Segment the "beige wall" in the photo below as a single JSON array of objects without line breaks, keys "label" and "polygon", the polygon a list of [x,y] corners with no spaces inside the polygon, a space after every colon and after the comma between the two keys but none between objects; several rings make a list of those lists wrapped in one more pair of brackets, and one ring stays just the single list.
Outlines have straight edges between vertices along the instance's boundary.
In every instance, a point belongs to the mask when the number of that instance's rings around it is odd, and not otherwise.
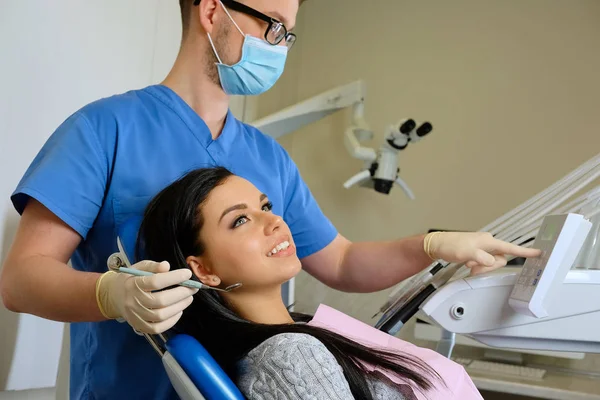
[{"label": "beige wall", "polygon": [[[353,240],[392,239],[436,228],[476,230],[538,192],[600,151],[600,130],[597,117],[600,107],[600,2],[596,0],[411,1],[391,0],[317,0],[307,2],[300,10],[297,47],[292,50],[285,75],[273,90],[258,99],[258,117],[337,86],[361,78],[367,83],[366,116],[380,143],[384,126],[406,116],[433,122],[434,131],[426,140],[410,146],[401,156],[401,175],[414,191],[417,200],[410,202],[397,187],[388,197],[363,189],[344,190],[342,183],[361,168],[361,162],[350,158],[343,146],[342,136],[349,116],[342,112],[282,139],[323,209],[342,234]],[[369,295],[343,294],[330,290],[304,274],[297,279],[298,310],[312,312],[321,301],[367,322],[385,298],[387,291]]]}]

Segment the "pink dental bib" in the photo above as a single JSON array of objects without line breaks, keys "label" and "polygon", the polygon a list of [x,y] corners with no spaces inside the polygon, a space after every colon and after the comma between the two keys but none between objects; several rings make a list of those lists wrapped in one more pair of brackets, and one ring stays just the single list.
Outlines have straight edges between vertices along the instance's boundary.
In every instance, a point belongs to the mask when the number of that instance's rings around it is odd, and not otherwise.
[{"label": "pink dental bib", "polygon": [[385,375],[392,381],[400,385],[408,385],[412,387],[414,394],[418,400],[483,400],[483,398],[462,366],[432,350],[419,347],[390,335],[325,305],[320,305],[309,325],[321,327],[337,333],[364,345],[389,350],[397,350],[403,353],[414,356],[426,363],[438,373],[445,382],[446,386],[441,382],[434,382],[435,388],[424,394],[410,381],[391,375],[377,367],[367,366],[370,371],[377,371]]}]

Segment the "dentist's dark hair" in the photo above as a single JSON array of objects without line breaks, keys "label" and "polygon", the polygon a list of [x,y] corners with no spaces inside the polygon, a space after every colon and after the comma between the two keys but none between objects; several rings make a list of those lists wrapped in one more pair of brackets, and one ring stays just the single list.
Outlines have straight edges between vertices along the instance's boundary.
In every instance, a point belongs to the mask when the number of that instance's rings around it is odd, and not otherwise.
[{"label": "dentist's dark hair", "polygon": [[[242,318],[225,303],[216,291],[202,290],[195,295],[194,300],[174,327],[174,331],[194,336],[215,359],[233,381],[237,382],[238,375],[236,364],[250,351],[272,336],[283,333],[299,333],[311,335],[324,344],[341,366],[355,399],[373,399],[366,377],[370,373],[363,367],[363,363],[378,366],[399,377],[411,380],[423,391],[433,388],[432,378],[443,380],[434,370],[419,359],[409,355],[382,349],[367,347],[329,330],[304,324],[290,324],[272,325],[255,323]],[[188,267],[186,259],[190,255],[201,256],[206,249],[198,238],[203,225],[202,207],[213,189],[226,182],[233,174],[222,166],[193,170],[160,192],[147,206],[139,233],[137,248],[137,260],[143,258],[170,262],[171,270]],[[312,317],[304,314],[290,313],[295,322],[309,322]]]},{"label": "dentist's dark hair", "polygon": [[[181,18],[182,26],[183,33],[185,34],[189,28],[191,16],[191,12],[194,7],[200,4],[200,0],[196,1],[192,0],[179,0]],[[307,0],[299,0],[299,6],[300,6]]]}]

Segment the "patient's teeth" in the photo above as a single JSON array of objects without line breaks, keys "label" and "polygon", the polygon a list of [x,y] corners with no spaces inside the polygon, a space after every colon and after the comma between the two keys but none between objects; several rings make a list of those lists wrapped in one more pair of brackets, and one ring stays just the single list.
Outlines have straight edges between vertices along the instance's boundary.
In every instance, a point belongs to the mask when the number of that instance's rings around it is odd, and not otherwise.
[{"label": "patient's teeth", "polygon": [[280,251],[287,249],[290,245],[289,241],[284,241],[273,248],[268,254],[268,256],[271,256],[276,254]]}]

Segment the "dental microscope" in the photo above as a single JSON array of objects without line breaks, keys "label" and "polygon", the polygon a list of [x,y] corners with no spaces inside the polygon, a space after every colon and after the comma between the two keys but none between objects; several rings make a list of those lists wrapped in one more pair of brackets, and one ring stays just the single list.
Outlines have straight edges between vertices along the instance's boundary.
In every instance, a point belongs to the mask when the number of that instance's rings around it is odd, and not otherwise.
[{"label": "dental microscope", "polygon": [[383,194],[389,194],[395,182],[412,201],[415,197],[413,192],[399,176],[400,170],[398,164],[399,152],[406,149],[410,143],[415,143],[421,140],[433,130],[432,124],[428,122],[418,124],[413,118],[403,119],[396,123],[387,127],[384,134],[384,142],[377,150],[363,146],[359,143],[372,139],[374,133],[369,129],[364,117],[364,103],[354,103],[352,123],[345,133],[344,138],[344,143],[347,149],[353,157],[364,161],[363,169],[344,183],[344,187],[348,189],[355,185],[372,189]]}]

